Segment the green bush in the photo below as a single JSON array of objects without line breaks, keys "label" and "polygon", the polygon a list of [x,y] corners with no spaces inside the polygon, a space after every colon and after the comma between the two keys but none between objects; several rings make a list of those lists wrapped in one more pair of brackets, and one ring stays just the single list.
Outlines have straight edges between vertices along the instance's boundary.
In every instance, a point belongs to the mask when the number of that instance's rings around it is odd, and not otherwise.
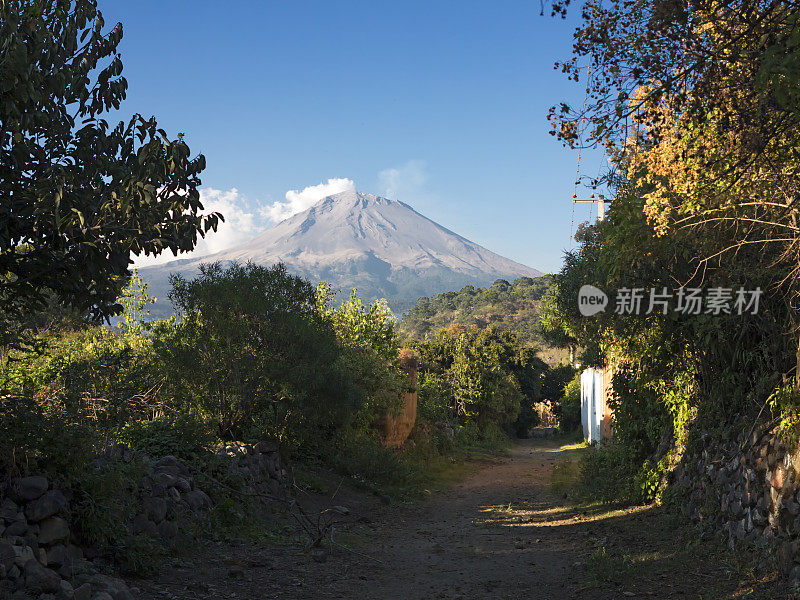
[{"label": "green bush", "polygon": [[290,446],[298,444],[313,429],[319,435],[343,425],[363,401],[360,392],[342,368],[341,353],[333,330],[316,311],[314,288],[304,280],[288,274],[282,264],[269,268],[252,265],[232,265],[224,269],[218,264],[202,265],[200,275],[190,282],[174,276],[171,297],[183,314],[180,322],[154,328],[154,347],[163,356],[167,374],[186,410],[198,410],[205,421],[216,424],[216,434],[223,438],[270,437]]},{"label": "green bush", "polygon": [[449,422],[453,420],[452,399],[447,391],[446,382],[440,381],[438,376],[430,372],[420,372],[418,378],[418,385],[417,389],[418,395],[417,414],[419,419],[433,423]]},{"label": "green bush", "polygon": [[148,453],[151,457],[161,457],[167,455],[172,455],[178,458],[191,461],[208,453],[215,440],[208,430],[205,424],[189,415],[180,414],[170,417],[160,417],[145,421],[132,421],[123,426],[120,433],[120,440],[132,448]]},{"label": "green bush", "polygon": [[0,396],[0,474],[47,473],[69,482],[85,469],[94,452],[101,447],[104,439],[98,431],[78,416],[59,408],[50,408],[46,410],[30,397],[10,395]]},{"label": "green bush", "polygon": [[559,419],[559,429],[565,433],[571,433],[580,430],[582,426],[581,417],[581,373],[579,372],[565,385],[563,396],[560,401],[556,404],[556,413]]},{"label": "green bush", "polygon": [[642,459],[640,455],[620,441],[613,439],[600,446],[594,448],[582,457],[580,464],[579,495],[588,499],[606,502],[620,501],[632,504],[644,504],[660,500],[667,488],[669,468],[672,463],[673,453],[668,453],[657,461],[650,458]]},{"label": "green bush", "polygon": [[349,431],[343,433],[336,443],[333,456],[333,467],[339,472],[348,476],[360,486],[373,491],[392,491],[399,495],[405,495],[414,485],[415,467],[407,461],[401,452],[383,446],[376,435],[367,435],[362,432]]},{"label": "green bush", "polygon": [[529,408],[540,399],[541,376],[548,367],[536,356],[535,351],[520,344],[519,340],[511,333],[460,327],[439,330],[435,338],[413,344],[420,354],[419,405],[422,417],[432,421],[445,421],[454,425],[474,425],[481,435],[493,435],[497,429],[503,429],[506,437],[526,425],[518,420],[524,405]]},{"label": "green bush", "polygon": [[121,461],[110,461],[82,472],[74,484],[75,496],[72,519],[75,531],[84,544],[94,547],[97,551],[111,559],[126,573],[139,574],[152,571],[166,550],[163,544],[153,539],[133,534],[130,528],[132,521],[140,506],[138,480],[146,471],[144,464],[135,461],[127,464]]},{"label": "green bush", "polygon": [[146,417],[168,400],[163,387],[164,374],[150,339],[139,334],[117,334],[105,327],[88,327],[81,330],[49,334],[45,339],[45,353],[13,353],[0,367],[0,388],[17,395],[34,398],[44,411],[64,411],[77,419],[92,421],[97,429],[103,430],[115,427],[132,419]]}]

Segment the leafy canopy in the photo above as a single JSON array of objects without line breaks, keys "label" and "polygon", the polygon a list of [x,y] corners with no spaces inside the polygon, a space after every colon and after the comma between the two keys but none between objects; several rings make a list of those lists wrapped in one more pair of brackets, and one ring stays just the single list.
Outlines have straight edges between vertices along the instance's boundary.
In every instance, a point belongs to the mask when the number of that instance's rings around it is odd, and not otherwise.
[{"label": "leafy canopy", "polygon": [[170,140],[154,119],[135,114],[129,121],[112,126],[102,116],[119,108],[128,90],[118,46],[124,33],[120,23],[108,30],[95,0],[5,0],[0,6],[0,226],[0,346],[15,341],[29,315],[53,300],[100,318],[120,312],[116,299],[126,281],[131,255],[156,255],[168,249],[175,253],[193,249],[199,236],[216,229],[221,214],[203,215],[198,188],[205,160],[202,155],[193,158],[181,135]]}]

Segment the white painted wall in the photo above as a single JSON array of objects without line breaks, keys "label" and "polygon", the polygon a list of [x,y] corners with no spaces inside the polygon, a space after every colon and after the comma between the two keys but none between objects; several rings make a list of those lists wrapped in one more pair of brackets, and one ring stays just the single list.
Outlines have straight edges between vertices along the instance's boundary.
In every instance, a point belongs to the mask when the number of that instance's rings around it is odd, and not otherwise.
[{"label": "white painted wall", "polygon": [[587,367],[581,374],[581,417],[584,437],[588,443],[600,442],[604,437],[603,420],[605,415],[604,388],[603,371]]}]

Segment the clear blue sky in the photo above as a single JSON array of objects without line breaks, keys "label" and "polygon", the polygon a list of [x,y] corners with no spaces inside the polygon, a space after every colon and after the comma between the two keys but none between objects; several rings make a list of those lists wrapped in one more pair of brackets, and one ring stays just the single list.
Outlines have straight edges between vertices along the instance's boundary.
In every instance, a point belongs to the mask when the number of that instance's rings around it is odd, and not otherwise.
[{"label": "clear blue sky", "polygon": [[[299,190],[335,178],[351,178],[359,190],[384,195],[390,186],[393,195],[439,223],[500,254],[545,271],[557,271],[569,239],[577,153],[564,148],[548,133],[547,108],[563,100],[583,102],[583,89],[553,69],[553,62],[569,55],[576,14],[566,21],[539,15],[539,1],[452,2],[448,1],[277,2],[145,0],[130,2],[100,0],[107,24],[122,20],[125,34],[120,48],[130,91],[124,109],[155,116],[170,135],[184,131],[190,147],[208,158],[202,184],[220,190],[238,189],[228,200],[254,215],[258,206],[284,201],[287,190]],[[604,161],[600,152],[584,152],[582,173],[594,176]],[[228,232],[228,237],[245,236],[265,224],[258,220],[249,228]],[[580,204],[575,210],[576,223],[589,217],[589,207]]]}]

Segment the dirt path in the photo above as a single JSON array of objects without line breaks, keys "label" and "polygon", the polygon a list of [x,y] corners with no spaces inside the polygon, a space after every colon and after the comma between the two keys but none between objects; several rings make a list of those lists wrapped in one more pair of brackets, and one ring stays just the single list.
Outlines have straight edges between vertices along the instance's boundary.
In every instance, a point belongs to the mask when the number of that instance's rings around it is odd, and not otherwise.
[{"label": "dirt path", "polygon": [[549,483],[553,466],[564,457],[556,441],[532,440],[519,443],[509,457],[487,463],[460,484],[410,506],[383,506],[377,498],[350,491],[340,493],[335,502],[348,505],[357,526],[338,534],[354,551],[335,549],[324,563],[317,563],[297,546],[226,542],[198,550],[196,558],[166,570],[155,580],[134,582],[143,598],[162,598],[401,599],[540,599],[683,598],[739,598],[737,574],[706,552],[675,553],[687,543],[682,534],[650,509],[637,508],[613,511],[606,508],[582,509],[552,492]]},{"label": "dirt path", "polygon": [[417,509],[398,516],[400,520],[389,534],[370,549],[386,563],[385,567],[371,569],[372,580],[365,592],[365,597],[384,598],[519,598],[522,590],[537,590],[537,597],[570,597],[568,570],[577,559],[576,540],[564,538],[553,527],[543,526],[551,516],[554,499],[548,487],[550,473],[558,455],[554,444],[526,442],[515,447],[510,458],[486,466],[462,483],[422,504]]}]

